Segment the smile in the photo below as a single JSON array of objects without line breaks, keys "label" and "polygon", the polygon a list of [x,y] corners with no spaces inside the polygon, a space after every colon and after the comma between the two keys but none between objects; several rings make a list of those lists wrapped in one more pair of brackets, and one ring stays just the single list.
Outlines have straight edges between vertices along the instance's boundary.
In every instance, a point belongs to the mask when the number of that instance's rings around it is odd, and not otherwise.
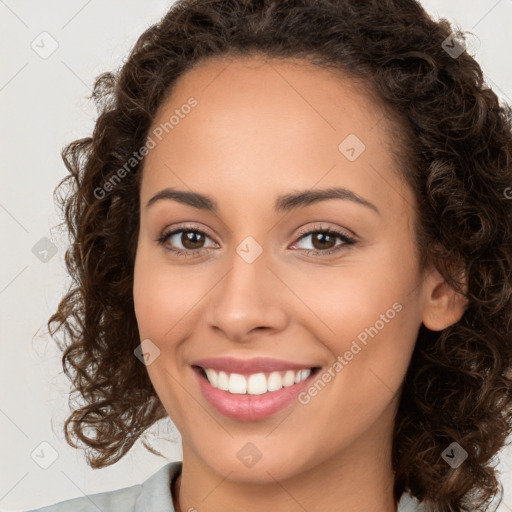
[{"label": "smile", "polygon": [[270,373],[262,373],[262,372],[245,375],[234,373],[229,374],[223,371],[217,371],[211,368],[202,368],[208,381],[214,388],[226,391],[232,394],[238,394],[261,395],[270,392],[277,391],[284,387],[289,387],[302,381],[308,378],[313,369],[309,368],[295,371],[291,370],[284,372],[275,371]]},{"label": "smile", "polygon": [[208,404],[216,411],[226,417],[244,422],[262,420],[294,404],[298,407],[297,397],[311,382],[314,377],[320,370],[321,366],[308,366],[303,364],[262,358],[243,360],[231,358],[211,358],[193,362],[191,366],[198,382],[200,391]]}]

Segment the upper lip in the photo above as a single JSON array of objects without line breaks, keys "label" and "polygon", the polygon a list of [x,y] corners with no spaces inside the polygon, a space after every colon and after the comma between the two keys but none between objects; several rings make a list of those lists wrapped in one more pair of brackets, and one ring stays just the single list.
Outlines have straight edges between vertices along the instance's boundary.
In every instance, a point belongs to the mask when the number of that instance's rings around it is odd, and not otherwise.
[{"label": "upper lip", "polygon": [[217,357],[213,358],[207,358],[196,360],[191,363],[192,366],[199,366],[203,368],[208,368],[228,373],[249,374],[263,372],[309,369],[318,366],[306,363],[301,363],[270,358],[259,357],[248,359],[242,359],[230,357]]}]

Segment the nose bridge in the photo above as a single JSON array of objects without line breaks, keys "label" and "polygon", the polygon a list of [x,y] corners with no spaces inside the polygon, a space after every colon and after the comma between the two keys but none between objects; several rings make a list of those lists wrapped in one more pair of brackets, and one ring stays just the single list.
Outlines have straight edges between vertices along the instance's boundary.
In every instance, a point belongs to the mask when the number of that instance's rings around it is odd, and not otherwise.
[{"label": "nose bridge", "polygon": [[279,282],[267,266],[271,264],[270,255],[253,237],[247,237],[234,249],[228,264],[230,268],[218,284],[211,292],[207,318],[210,327],[219,329],[230,339],[241,341],[253,330],[257,328],[266,328],[272,330],[281,330],[285,325],[288,317],[282,307],[283,303],[280,299]]}]

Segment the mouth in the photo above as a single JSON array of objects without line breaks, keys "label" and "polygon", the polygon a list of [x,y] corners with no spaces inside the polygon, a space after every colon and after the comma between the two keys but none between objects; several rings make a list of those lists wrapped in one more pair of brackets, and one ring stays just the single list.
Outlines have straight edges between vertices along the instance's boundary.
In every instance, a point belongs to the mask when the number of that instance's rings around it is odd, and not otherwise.
[{"label": "mouth", "polygon": [[320,370],[319,366],[310,367],[299,369],[291,369],[278,371],[249,373],[232,373],[202,366],[196,365],[191,365],[195,372],[213,388],[226,392],[233,395],[264,395],[278,391],[284,388],[288,388],[300,383],[317,374]]},{"label": "mouth", "polygon": [[253,422],[263,420],[290,407],[303,407],[297,399],[299,395],[312,381],[322,368],[318,366],[312,367],[274,370],[269,372],[259,371],[255,373],[232,373],[225,366],[225,370],[215,369],[198,365],[190,365],[195,375],[201,392],[206,401],[213,410],[230,419],[242,422]]},{"label": "mouth", "polygon": [[226,356],[196,359],[189,363],[205,401],[214,411],[228,418],[246,422],[262,420],[287,408],[301,406],[298,397],[303,390],[312,383],[321,369],[321,365],[313,365],[303,362],[265,357],[242,358]]}]

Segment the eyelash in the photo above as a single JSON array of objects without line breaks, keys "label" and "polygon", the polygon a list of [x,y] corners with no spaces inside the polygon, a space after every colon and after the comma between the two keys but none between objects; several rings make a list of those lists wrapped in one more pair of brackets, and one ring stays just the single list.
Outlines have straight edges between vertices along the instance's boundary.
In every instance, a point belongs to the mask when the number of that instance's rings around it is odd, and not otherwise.
[{"label": "eyelash", "polygon": [[[340,251],[347,247],[355,244],[357,240],[343,232],[330,228],[324,228],[321,226],[316,226],[312,229],[303,230],[299,232],[297,240],[298,241],[307,236],[312,234],[319,233],[338,236],[343,243],[325,251],[310,249],[301,249],[308,255],[320,255],[321,258]],[[183,226],[168,232],[163,232],[155,241],[162,247],[172,235],[183,232],[192,232],[199,233],[204,236],[210,238],[206,232],[194,226]],[[177,248],[168,247],[164,247],[165,250],[173,253],[179,256],[195,256],[206,248],[185,250]]]}]

